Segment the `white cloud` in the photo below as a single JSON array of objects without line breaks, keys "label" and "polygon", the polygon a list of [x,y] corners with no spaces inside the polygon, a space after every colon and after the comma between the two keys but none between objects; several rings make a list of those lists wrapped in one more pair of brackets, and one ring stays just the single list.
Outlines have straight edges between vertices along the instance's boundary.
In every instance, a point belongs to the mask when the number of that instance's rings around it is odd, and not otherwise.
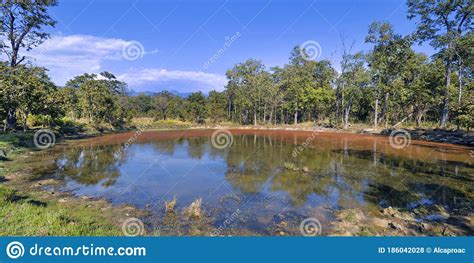
[{"label": "white cloud", "polygon": [[74,52],[92,54],[101,56],[110,57],[119,51],[121,51],[124,46],[130,42],[120,39],[106,38],[102,38],[93,36],[83,35],[71,35],[69,36],[54,36],[46,41],[35,50],[42,52],[60,52],[64,51],[69,52]]},{"label": "white cloud", "polygon": [[126,82],[131,86],[145,86],[155,84],[164,84],[172,82],[185,83],[192,83],[196,86],[184,87],[179,87],[180,91],[194,91],[197,89],[206,92],[213,90],[217,90],[222,91],[227,82],[226,77],[222,75],[207,73],[199,71],[192,71],[170,70],[155,68],[145,68],[147,69],[134,70],[118,76],[119,79]]},{"label": "white cloud", "polygon": [[[27,54],[28,58],[36,65],[42,66],[49,69],[49,73],[55,83],[59,85],[64,85],[66,81],[75,76],[85,73],[98,73],[106,69],[103,64],[111,61],[115,61],[119,63],[126,63],[132,60],[138,60],[144,55],[157,54],[158,50],[146,51],[141,44],[135,41],[130,41],[114,38],[105,38],[88,35],[72,35],[66,36],[56,35],[47,40],[42,44]],[[125,70],[121,72],[115,72],[119,79],[128,83],[131,88],[139,90],[141,89],[166,88],[170,87],[184,91],[194,91],[198,89],[207,92],[214,89],[221,91],[226,83],[226,76],[196,71],[171,70],[152,68],[139,69]]]},{"label": "white cloud", "polygon": [[106,38],[84,35],[72,35],[68,36],[54,36],[47,40],[41,45],[30,52],[27,55],[33,63],[45,67],[50,70],[50,75],[57,84],[62,85],[69,79],[77,75],[85,73],[96,73],[103,69],[103,63],[108,60],[124,60],[122,53],[122,49],[131,42],[121,39]]}]

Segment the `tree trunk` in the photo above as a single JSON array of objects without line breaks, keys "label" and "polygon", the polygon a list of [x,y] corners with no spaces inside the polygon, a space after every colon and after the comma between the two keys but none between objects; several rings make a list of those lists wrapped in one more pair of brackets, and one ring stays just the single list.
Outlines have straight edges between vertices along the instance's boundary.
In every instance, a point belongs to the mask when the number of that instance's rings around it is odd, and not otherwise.
[{"label": "tree trunk", "polygon": [[276,126],[277,122],[277,107],[274,107],[274,111],[273,109],[274,113],[274,117],[273,120],[274,118],[274,123]]},{"label": "tree trunk", "polygon": [[350,106],[348,106],[344,111],[344,129],[347,129],[349,124],[349,118]]},{"label": "tree trunk", "polygon": [[282,125],[284,122],[284,110],[282,106],[281,109],[281,121],[280,119]]},{"label": "tree trunk", "polygon": [[14,43],[10,43],[12,44],[12,52],[10,64],[10,67],[14,68],[15,67],[19,64],[17,62],[18,58],[18,54],[19,48],[16,48],[16,45]]},{"label": "tree trunk", "polygon": [[448,122],[449,102],[449,94],[450,94],[449,90],[451,79],[451,62],[449,58],[446,65],[446,85],[444,93],[442,110],[441,121],[441,128],[446,128],[447,120]]},{"label": "tree trunk", "polygon": [[420,127],[421,121],[423,116],[423,112],[418,114],[417,113],[416,120],[416,126],[419,127]]},{"label": "tree trunk", "polygon": [[341,88],[337,87],[336,92],[336,121],[335,125],[337,129],[339,125],[340,106],[340,89]]},{"label": "tree trunk", "polygon": [[271,124],[274,122],[272,121],[274,108],[272,106],[269,116],[269,122],[268,120],[269,124]]},{"label": "tree trunk", "polygon": [[264,106],[263,111],[263,123],[266,124],[266,106]]},{"label": "tree trunk", "polygon": [[378,91],[375,98],[375,102],[374,105],[375,103],[374,116],[374,129],[377,129],[378,121],[378,106],[379,102],[378,95]]},{"label": "tree trunk", "polygon": [[24,113],[23,120],[23,132],[26,132],[28,130],[27,123],[28,113]]},{"label": "tree trunk", "polygon": [[4,131],[13,130],[16,128],[16,121],[17,123],[16,114],[16,110],[15,108],[12,108],[8,109],[6,122],[4,127]]},{"label": "tree trunk", "polygon": [[458,80],[459,84],[458,91],[458,106],[462,105],[461,104],[462,98],[462,75],[461,66],[460,64],[460,69],[458,71]]},{"label": "tree trunk", "polygon": [[382,109],[380,115],[380,122],[385,122],[386,124],[386,118],[387,110],[388,106],[389,94],[390,93],[386,92],[385,91],[384,98]]},{"label": "tree trunk", "polygon": [[258,125],[257,124],[257,114],[255,110],[254,112],[254,126]]},{"label": "tree trunk", "polygon": [[404,122],[412,117],[413,113],[413,112],[409,114],[400,121],[394,125],[393,126],[393,127],[397,127],[398,126]]},{"label": "tree trunk", "polygon": [[297,125],[298,119],[298,106],[296,103],[294,118],[294,124]]},{"label": "tree trunk", "polygon": [[344,110],[344,129],[347,129],[349,124],[349,120],[350,112],[352,104],[353,99],[353,95],[350,96],[352,97],[350,97],[347,105]]}]

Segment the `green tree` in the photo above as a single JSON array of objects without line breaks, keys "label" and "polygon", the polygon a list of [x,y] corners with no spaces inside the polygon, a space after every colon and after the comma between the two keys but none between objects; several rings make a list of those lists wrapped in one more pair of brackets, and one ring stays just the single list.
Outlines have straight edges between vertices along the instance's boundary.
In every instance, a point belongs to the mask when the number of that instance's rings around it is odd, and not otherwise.
[{"label": "green tree", "polygon": [[116,76],[109,72],[105,71],[98,74],[103,78],[102,80],[109,88],[113,94],[125,95],[127,92],[127,84],[124,82],[117,80]]},{"label": "green tree", "polygon": [[[15,68],[27,59],[20,54],[21,49],[28,51],[32,49],[40,44],[49,37],[49,34],[43,31],[44,27],[50,26],[54,26],[56,22],[48,15],[48,8],[57,4],[56,0],[29,1],[11,0],[0,1],[0,50],[7,56],[10,67]],[[6,105],[7,116],[4,129],[14,129],[16,125],[16,112],[15,103]],[[11,75],[17,71],[10,71]],[[16,86],[16,83],[11,84]]]},{"label": "green tree", "polygon": [[[58,102],[57,89],[48,77],[44,68],[34,67],[29,67],[22,65],[18,65],[13,68],[4,64],[1,68],[2,72],[0,75],[0,94],[2,94],[2,101],[4,105],[13,106],[21,117],[24,131],[27,131],[27,117],[32,114],[41,115],[48,115],[54,119],[61,115]],[[6,124],[3,129],[6,129]]]},{"label": "green tree", "polygon": [[[250,59],[242,63],[235,65],[232,69],[228,70],[226,74],[229,81],[226,89],[234,96],[233,106],[239,109],[240,122],[247,123],[251,122],[250,117],[252,115],[252,121],[254,125],[257,125],[259,115],[260,115],[263,108],[263,101],[264,93],[272,84],[271,75],[266,71],[265,66],[259,61],[254,59]],[[243,114],[244,120],[241,117]]]},{"label": "green tree", "polygon": [[79,89],[79,103],[81,107],[83,113],[85,117],[89,119],[89,123],[96,125],[103,121],[111,123],[115,121],[114,115],[115,105],[114,97],[108,86],[104,82],[97,80],[88,80],[81,85]]},{"label": "green tree", "polygon": [[[374,128],[377,128],[378,122],[384,122],[387,127],[388,120],[387,116],[390,110],[390,97],[396,90],[395,84],[400,80],[405,66],[405,61],[409,59],[414,54],[411,48],[411,41],[409,37],[403,37],[395,33],[392,25],[387,22],[374,22],[369,27],[369,32],[366,38],[366,42],[374,44],[373,50],[368,54],[367,58],[373,77],[373,85],[375,89],[374,110]],[[382,108],[379,116],[379,100],[382,99]]]},{"label": "green tree", "polygon": [[349,125],[349,121],[352,109],[355,101],[359,100],[361,96],[365,95],[363,91],[367,88],[369,83],[370,77],[365,67],[364,68],[365,60],[364,56],[361,52],[354,54],[349,54],[345,53],[342,60],[341,65],[342,72],[339,78],[339,84],[342,88],[341,91],[341,95],[342,99],[341,103],[343,115],[344,129],[347,129]]},{"label": "green tree", "polygon": [[408,19],[418,18],[417,29],[415,35],[420,42],[429,41],[434,48],[440,50],[440,54],[444,60],[446,65],[445,78],[445,88],[443,96],[443,104],[440,121],[441,127],[446,127],[449,114],[449,105],[452,67],[455,59],[455,55],[456,45],[464,35],[472,30],[472,20],[474,12],[474,4],[473,0],[432,0],[428,1],[424,0],[407,0],[408,12]]},{"label": "green tree", "polygon": [[60,88],[59,92],[62,98],[62,106],[63,110],[66,114],[74,119],[77,119],[80,115],[81,117],[81,110],[79,106],[78,89],[73,88],[69,87],[65,87],[61,89]]},{"label": "green tree", "polygon": [[158,117],[164,120],[166,120],[168,116],[168,109],[170,106],[170,102],[172,99],[174,95],[167,91],[162,91],[153,97],[153,108],[157,111],[158,115]]},{"label": "green tree", "polygon": [[225,120],[227,115],[226,114],[227,103],[226,96],[224,93],[215,91],[210,91],[208,96],[207,105],[207,111],[208,113],[209,111],[211,120],[215,123],[220,121],[224,121]]},{"label": "green tree", "polygon": [[298,124],[299,113],[303,110],[303,106],[307,103],[307,97],[308,91],[312,89],[315,84],[313,80],[311,72],[307,66],[309,62],[304,57],[299,46],[296,46],[292,51],[290,55],[290,64],[284,67],[284,90],[286,94],[286,99],[288,102],[288,108],[293,109],[294,115],[294,124]]},{"label": "green tree", "polygon": [[96,74],[92,74],[84,73],[86,74],[79,75],[74,77],[66,82],[65,87],[71,88],[78,89],[86,82],[90,80],[94,80],[97,79],[97,75]]},{"label": "green tree", "polygon": [[152,105],[152,97],[146,95],[142,93],[139,94],[132,99],[134,107],[134,111],[141,117],[148,116],[150,115],[153,108]]},{"label": "green tree", "polygon": [[187,104],[187,109],[189,114],[193,121],[197,122],[198,123],[202,123],[207,116],[206,101],[206,97],[199,91],[200,92],[195,92],[193,93],[186,99],[188,103]]},{"label": "green tree", "polygon": [[455,60],[457,65],[458,85],[458,96],[457,101],[458,107],[462,102],[463,87],[464,85],[468,86],[470,81],[472,81],[472,77],[474,72],[474,53],[473,49],[474,45],[474,32],[470,31],[464,36],[458,39],[455,45]]},{"label": "green tree", "polygon": [[307,65],[312,73],[314,84],[308,91],[307,96],[306,103],[305,107],[307,108],[308,114],[307,120],[310,121],[313,117],[317,120],[327,118],[333,109],[332,105],[334,105],[335,97],[335,92],[333,88],[336,71],[328,60],[323,60],[321,61],[310,61]]},{"label": "green tree", "polygon": [[467,128],[468,133],[474,126],[474,86],[471,81],[471,83],[467,87],[466,97],[461,103],[457,110],[457,115],[455,121],[458,126]]}]

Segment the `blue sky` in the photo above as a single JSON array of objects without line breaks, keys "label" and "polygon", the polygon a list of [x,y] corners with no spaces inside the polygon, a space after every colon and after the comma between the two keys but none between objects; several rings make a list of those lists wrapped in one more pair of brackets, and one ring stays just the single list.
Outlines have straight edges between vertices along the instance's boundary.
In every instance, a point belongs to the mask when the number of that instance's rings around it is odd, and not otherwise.
[{"label": "blue sky", "polygon": [[[110,71],[126,82],[136,91],[175,90],[181,92],[222,90],[226,82],[225,72],[235,64],[250,58],[260,59],[268,67],[286,64],[292,47],[306,43],[317,43],[318,59],[330,59],[335,68],[339,67],[342,34],[348,43],[355,42],[353,50],[369,50],[371,45],[363,44],[369,24],[374,21],[386,20],[392,23],[398,33],[407,34],[414,30],[416,22],[407,20],[405,0],[318,0],[314,1],[292,0],[257,0],[219,1],[203,0],[199,1],[107,0],[78,0],[70,1],[60,0],[58,6],[51,9],[51,14],[59,23],[50,31],[53,37],[30,54],[34,63],[49,68],[52,79],[59,85],[63,85],[66,80],[78,74]],[[429,54],[433,51],[427,45],[414,47],[419,51]]]}]

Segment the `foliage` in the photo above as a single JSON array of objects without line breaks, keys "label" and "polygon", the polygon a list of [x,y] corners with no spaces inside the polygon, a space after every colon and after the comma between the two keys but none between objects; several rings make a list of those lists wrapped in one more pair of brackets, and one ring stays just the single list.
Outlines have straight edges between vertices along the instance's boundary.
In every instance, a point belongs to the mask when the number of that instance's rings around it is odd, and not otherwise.
[{"label": "foliage", "polygon": [[[451,75],[453,63],[456,59],[455,54],[458,60],[463,57],[459,55],[464,53],[460,44],[463,38],[468,34],[472,34],[472,21],[474,14],[474,4],[473,0],[452,0],[448,1],[440,0],[433,0],[429,1],[421,0],[407,0],[408,12],[408,19],[418,18],[417,29],[414,35],[420,42],[429,41],[431,46],[438,50],[436,57],[443,59],[445,63],[445,87],[443,92],[442,113],[440,117],[441,126],[445,127],[448,121],[451,83]],[[462,92],[462,86],[459,91]]]},{"label": "foliage", "polygon": [[[59,131],[74,132],[78,121],[96,127],[103,125],[120,129],[135,118],[152,118],[155,123],[162,122],[164,126],[173,126],[175,120],[179,123],[230,122],[242,124],[286,124],[308,122],[347,128],[354,122],[362,122],[388,126],[406,122],[415,122],[417,126],[422,126],[424,122],[433,123],[439,119],[442,127],[446,124],[448,113],[453,124],[460,128],[472,128],[473,112],[472,80],[473,74],[472,44],[474,40],[472,29],[472,0],[434,1],[407,0],[408,18],[418,20],[415,33],[405,36],[397,33],[394,27],[386,21],[374,22],[369,26],[366,40],[373,48],[366,53],[343,49],[339,73],[329,60],[310,60],[301,47],[296,46],[291,50],[287,65],[269,68],[257,59],[250,59],[236,64],[226,72],[228,81],[223,91],[212,91],[207,94],[196,92],[185,98],[164,90],[153,95],[140,94],[131,97],[127,85],[110,72],[88,73],[73,77],[62,87],[56,87],[49,78],[46,69],[29,65],[21,65],[25,58],[18,55],[19,47],[30,50],[49,37],[44,28],[56,24],[47,11],[49,7],[55,5],[56,1],[3,1],[0,7],[3,15],[0,21],[4,39],[13,39],[14,46],[2,43],[1,48],[10,60],[0,63],[0,117],[5,121],[4,130],[16,128],[17,119],[22,120],[24,130],[36,126],[60,126]],[[438,52],[431,58],[414,51],[412,47],[414,41],[428,41]],[[14,18],[13,35],[5,35],[11,27],[11,14]]]}]

